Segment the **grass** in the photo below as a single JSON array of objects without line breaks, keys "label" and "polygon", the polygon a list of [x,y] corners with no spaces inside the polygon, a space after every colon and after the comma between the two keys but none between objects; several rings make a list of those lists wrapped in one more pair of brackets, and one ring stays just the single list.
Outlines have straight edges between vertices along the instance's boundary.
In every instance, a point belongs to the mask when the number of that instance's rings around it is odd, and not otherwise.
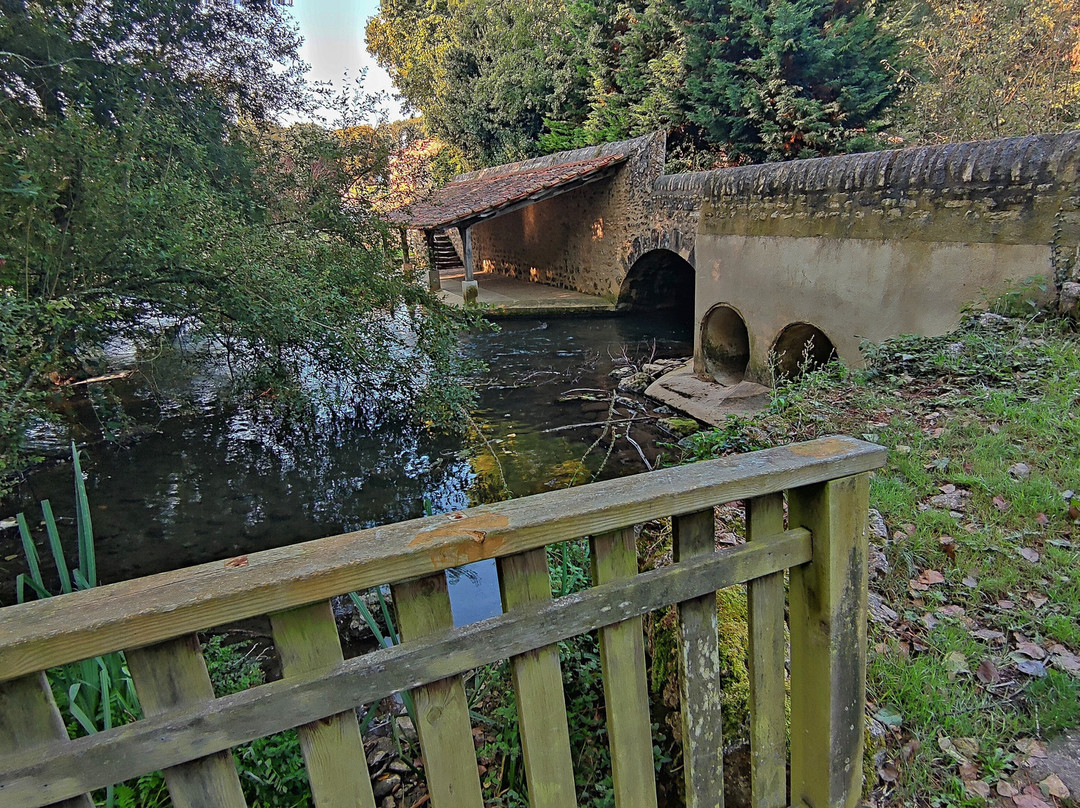
[{"label": "grass", "polygon": [[[1029,784],[1023,763],[1027,739],[1046,739],[1080,724],[1080,520],[1080,339],[1067,322],[1015,319],[984,324],[972,316],[955,333],[933,338],[902,337],[869,349],[870,365],[861,372],[830,366],[777,385],[768,411],[695,436],[682,451],[691,460],[845,432],[888,447],[888,465],[871,479],[871,505],[882,513],[888,537],[871,539],[880,545],[887,565],[871,573],[871,588],[897,616],[870,624],[868,715],[894,715],[889,722],[872,721],[867,761],[867,803],[877,805],[980,806],[988,803],[983,794],[1003,782],[1019,788]],[[920,575],[940,572],[944,581],[923,586]]]}]

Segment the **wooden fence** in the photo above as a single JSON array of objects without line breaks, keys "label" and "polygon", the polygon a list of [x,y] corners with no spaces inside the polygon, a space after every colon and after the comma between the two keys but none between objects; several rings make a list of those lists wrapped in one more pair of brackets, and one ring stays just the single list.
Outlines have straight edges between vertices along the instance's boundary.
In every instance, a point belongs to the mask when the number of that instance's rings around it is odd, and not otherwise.
[{"label": "wooden fence", "polygon": [[[641,616],[678,603],[685,780],[688,806],[721,806],[723,798],[716,590],[746,581],[749,599],[752,788],[754,806],[853,806],[861,790],[865,662],[867,473],[884,462],[884,449],[852,438],[834,437],[375,528],[0,609],[0,805],[11,808],[47,805],[89,806],[88,791],[162,769],[176,808],[245,805],[230,747],[297,726],[316,806],[375,806],[355,708],[412,688],[428,786],[434,808],[479,808],[483,801],[461,673],[498,660],[511,659],[531,806],[573,807],[575,792],[557,642],[598,628],[615,799],[618,808],[656,808],[656,795]],[[52,697],[44,670],[123,649],[146,717],[130,724],[71,741]],[[214,697],[196,633],[268,613],[284,678],[223,698]],[[329,597],[390,583],[403,643],[344,661]],[[453,628],[444,569],[496,558],[505,614],[480,623]],[[581,592],[552,600],[545,547],[590,536],[594,585]],[[638,573],[633,525],[672,515],[675,561],[669,566]],[[748,542],[716,550],[713,507],[736,499],[746,501]],[[789,666],[785,666],[785,570],[788,574]],[[790,670],[790,718],[785,714],[785,668]]]}]

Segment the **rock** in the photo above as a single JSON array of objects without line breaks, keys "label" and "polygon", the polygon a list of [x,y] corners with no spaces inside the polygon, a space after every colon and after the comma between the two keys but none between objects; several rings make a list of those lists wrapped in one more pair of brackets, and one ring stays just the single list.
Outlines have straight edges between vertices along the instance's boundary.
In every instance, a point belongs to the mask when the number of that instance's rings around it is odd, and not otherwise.
[{"label": "rock", "polygon": [[981,327],[989,329],[995,329],[1007,326],[1010,322],[1008,318],[998,314],[990,312],[985,312],[978,316],[977,322]]},{"label": "rock", "polygon": [[643,393],[648,386],[652,383],[652,378],[649,374],[641,372],[637,372],[621,379],[618,384],[618,389],[622,391],[636,393]]},{"label": "rock", "polygon": [[873,621],[885,625],[890,625],[900,617],[897,612],[887,605],[879,594],[871,590],[868,594],[868,609],[870,617]]},{"label": "rock", "polygon": [[1070,281],[1062,284],[1059,302],[1059,308],[1060,312],[1075,319],[1080,320],[1080,283]]},{"label": "rock", "polygon": [[632,375],[635,371],[632,366],[620,366],[622,367],[617,367],[610,371],[609,376],[616,379],[621,379],[627,376]]},{"label": "rock", "polygon": [[1029,477],[1031,473],[1031,469],[1026,463],[1020,462],[1009,467],[1008,472],[1011,476],[1017,479],[1025,479]]},{"label": "rock", "polygon": [[376,799],[381,799],[396,792],[401,786],[401,777],[396,774],[390,774],[375,781],[372,785],[374,795]]},{"label": "rock", "polygon": [[888,562],[887,558],[881,547],[871,542],[869,546],[868,562],[869,572],[872,577],[879,578],[884,578],[891,570],[891,566]]},{"label": "rock", "polygon": [[700,431],[700,426],[697,421],[691,418],[681,417],[671,417],[658,420],[658,424],[679,437],[686,437]]},{"label": "rock", "polygon": [[871,508],[869,511],[869,528],[872,535],[883,541],[887,541],[889,537],[888,530],[883,518],[879,510]]}]

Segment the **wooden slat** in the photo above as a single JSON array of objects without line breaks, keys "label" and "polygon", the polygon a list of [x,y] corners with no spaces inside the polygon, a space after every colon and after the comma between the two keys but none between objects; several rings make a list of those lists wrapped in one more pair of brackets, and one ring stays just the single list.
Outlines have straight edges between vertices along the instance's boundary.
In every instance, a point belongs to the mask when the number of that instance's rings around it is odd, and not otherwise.
[{"label": "wooden slat", "polygon": [[[723,808],[723,753],[720,674],[716,592],[711,592],[701,597],[681,602],[678,606],[679,628],[680,703],[686,808]],[[716,554],[714,510],[710,509],[673,519],[673,557],[676,562],[689,562]]]},{"label": "wooden slat", "polygon": [[[316,808],[374,808],[375,804],[363,743],[355,710],[350,710],[298,727],[297,731],[307,770]],[[288,678],[326,674],[344,661],[336,624],[329,600],[313,605],[271,615],[274,641],[282,662],[284,676]]]},{"label": "wooden slat", "polygon": [[[750,723],[752,808],[784,808],[787,804],[787,758],[785,698],[784,573],[780,571],[748,582],[749,633]],[[750,500],[746,503],[748,530],[748,541],[752,544],[783,531],[783,494],[772,494]]]},{"label": "wooden slat", "polygon": [[[482,794],[464,685],[459,675],[453,675],[413,690],[417,728],[424,762],[424,771],[433,808],[483,808]],[[442,634],[454,626],[444,572],[418,580],[396,585],[392,590],[402,642],[417,641],[429,636]]]},{"label": "wooden slat", "polygon": [[[518,708],[519,727],[529,793],[529,803],[532,808],[570,808],[576,805],[575,785],[559,653],[557,645],[546,645],[511,658],[511,667]],[[498,560],[498,569],[504,612],[551,602],[551,588],[545,548]]]},{"label": "wooden slat", "polygon": [[[612,763],[613,788],[616,808],[657,808],[653,750],[641,617],[633,617],[599,630],[600,650],[606,717]],[[594,583],[601,584],[629,579],[637,576],[637,557],[634,533],[632,528],[593,538],[591,544]]]},{"label": "wooden slat", "polygon": [[[521,610],[448,632],[438,641],[397,646],[345,661],[327,675],[283,680],[219,699],[204,708],[174,712],[47,749],[0,759],[0,804],[8,808],[35,808],[41,783],[64,784],[65,797],[105,785],[101,773],[107,766],[122,780],[227,748],[344,711],[354,705],[374,702],[393,692],[451,676],[581,634],[601,626],[612,625],[671,604],[807,562],[811,558],[809,532],[799,529],[751,546],[720,549],[715,558],[646,571],[627,581],[618,581],[570,595],[532,610]],[[177,740],[175,747],[158,743],[165,734]]]},{"label": "wooden slat", "polygon": [[[128,652],[127,663],[145,716],[155,716],[180,708],[206,705],[214,699],[213,689],[197,637],[193,635],[153,646]],[[226,749],[163,770],[173,808],[204,808],[211,805],[223,808],[242,808],[246,805],[231,752]],[[183,743],[183,738],[170,738],[170,744]]]},{"label": "wooden slat", "polygon": [[10,607],[0,610],[0,681],[123,648],[149,644],[249,617],[281,611],[326,599],[334,595],[427,574],[480,559],[505,556],[586,535],[596,535],[652,519],[698,511],[713,504],[751,497],[879,468],[884,463],[885,449],[849,438],[836,437],[643,474],[314,541]]},{"label": "wooden slat", "polygon": [[859,804],[862,787],[866,651],[868,479],[864,474],[789,492],[789,524],[807,527],[812,533],[813,559],[807,564],[790,570],[791,709],[791,802],[831,808],[850,808]]},{"label": "wooden slat", "polygon": [[[40,672],[0,684],[0,759],[19,751],[56,741],[67,741],[69,737],[63,719],[58,710],[45,674]],[[77,794],[81,789],[68,790],[78,795],[57,802],[51,796],[60,784],[45,780],[39,784],[39,804],[53,803],[53,808],[93,808],[93,803],[87,794]],[[2,777],[0,777],[0,796],[3,795]]]}]

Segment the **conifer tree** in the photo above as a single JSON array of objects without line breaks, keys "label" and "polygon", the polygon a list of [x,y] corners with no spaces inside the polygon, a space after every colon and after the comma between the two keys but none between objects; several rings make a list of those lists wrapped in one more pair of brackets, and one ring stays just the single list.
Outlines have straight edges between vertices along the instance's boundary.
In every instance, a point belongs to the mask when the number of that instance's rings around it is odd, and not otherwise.
[{"label": "conifer tree", "polygon": [[686,103],[689,119],[703,128],[711,140],[728,144],[729,156],[753,161],[793,159],[855,150],[870,144],[868,134],[881,125],[881,116],[897,94],[897,85],[887,66],[898,50],[896,41],[879,29],[870,3],[853,0],[684,0],[688,21]]}]

